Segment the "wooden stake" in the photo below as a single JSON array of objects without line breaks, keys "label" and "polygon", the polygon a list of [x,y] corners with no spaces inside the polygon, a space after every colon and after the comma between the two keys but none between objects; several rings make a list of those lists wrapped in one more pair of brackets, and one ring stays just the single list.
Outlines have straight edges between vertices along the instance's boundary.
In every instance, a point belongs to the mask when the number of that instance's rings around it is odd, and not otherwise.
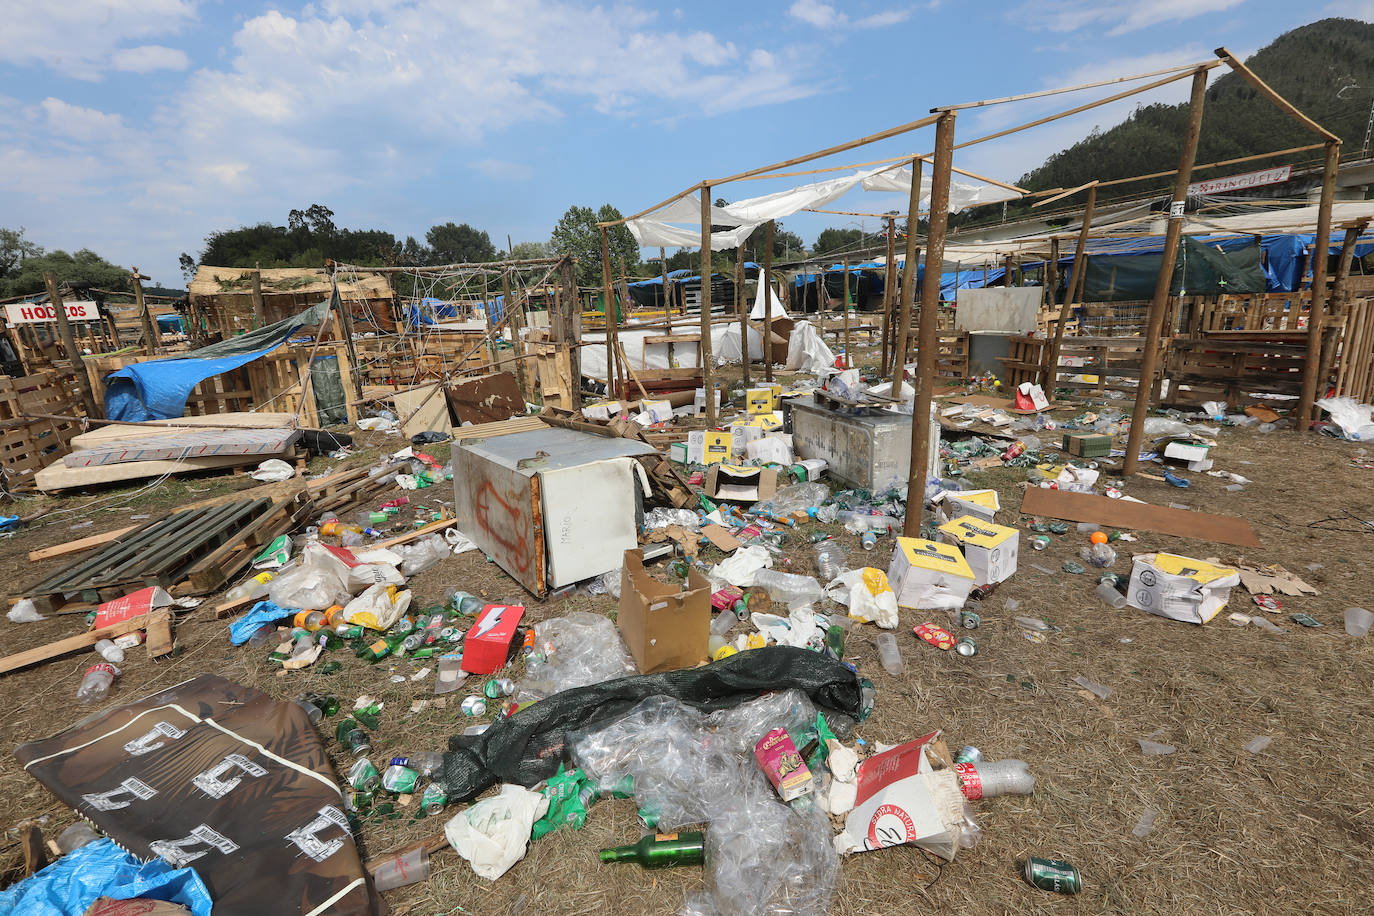
[{"label": "wooden stake", "polygon": [[354,329],[353,318],[350,306],[344,302],[338,292],[337,275],[337,267],[330,271],[333,285],[332,293],[338,300],[339,306],[338,313],[354,387],[354,395],[360,402],[363,396],[363,375],[354,340]]},{"label": "wooden stake", "polygon": [[881,368],[880,375],[886,376],[889,371],[889,351],[891,332],[892,307],[894,299],[895,276],[895,217],[887,216],[887,241],[885,273],[885,285],[883,303],[883,325],[881,331]]},{"label": "wooden stake", "polygon": [[750,356],[748,334],[748,317],[749,305],[745,290],[744,246],[742,241],[737,248],[736,267],[736,307],[739,319],[741,340],[740,344],[742,363],[742,381],[746,389],[751,385]]},{"label": "wooden stake", "polygon": [[[941,114],[937,125],[925,267],[920,315],[915,399],[913,404],[910,467],[908,486],[912,498],[904,520],[904,534],[909,537],[918,536],[922,520],[930,435],[930,413],[936,367],[938,362],[937,332],[942,270],[946,235],[956,112],[950,111]],[[915,234],[916,207],[913,203],[909,220],[909,237]],[[913,171],[913,201],[919,201],[919,176]],[[893,397],[900,397],[900,388],[894,384]]]},{"label": "wooden stake", "polygon": [[765,301],[763,345],[763,357],[765,365],[765,381],[769,383],[773,381],[772,340],[772,269],[775,232],[775,221],[771,220],[766,225],[765,246],[765,266],[761,286]]},{"label": "wooden stake", "polygon": [[267,324],[261,286],[261,271],[255,267],[251,274],[251,300],[254,317],[254,329],[263,327]]},{"label": "wooden stake", "polygon": [[143,278],[140,274],[137,267],[132,267],[132,273],[131,278],[136,306],[139,313],[144,335],[144,347],[147,354],[151,356],[161,348],[161,341],[155,323],[152,319],[145,299],[141,282]]},{"label": "wooden stake", "polygon": [[601,241],[603,284],[603,308],[605,319],[605,331],[607,362],[608,397],[615,399],[623,395],[619,390],[620,380],[616,352],[618,317],[614,301],[609,250],[609,228],[601,227]]},{"label": "wooden stake", "polygon": [[[1189,120],[1172,195],[1169,218],[1159,271],[1146,325],[1146,337],[1143,343],[1140,371],[1122,473],[1131,476],[1137,472],[1146,416],[1151,402],[1158,361],[1163,320],[1171,290],[1174,267],[1182,230],[1187,192],[1199,141],[1208,71],[1200,69],[1194,72],[1190,99]],[[1107,367],[1103,366],[1101,377],[1105,384]]]},{"label": "wooden stake", "polygon": [[565,256],[557,268],[560,272],[566,312],[564,323],[568,326],[566,331],[569,348],[569,385],[571,400],[571,409],[580,410],[582,403],[581,376],[580,368],[581,356],[581,302],[576,280],[576,259]]},{"label": "wooden stake", "polygon": [[1073,303],[1076,297],[1076,288],[1081,288],[1086,270],[1086,245],[1095,209],[1097,194],[1097,184],[1091,184],[1088,189],[1082,225],[1076,244],[1069,282],[1069,287],[1062,305],[1053,340],[1047,359],[1043,363],[1040,382],[1048,397],[1053,398],[1053,388],[1056,380],[1064,330],[1071,314]]},{"label": "wooden stake", "polygon": [[701,295],[700,334],[699,349],[705,394],[707,425],[715,428],[717,421],[717,405],[714,390],[714,373],[712,362],[710,331],[711,280],[711,187],[703,181],[700,189],[701,205]]},{"label": "wooden stake", "polygon": [[1327,280],[1332,209],[1340,152],[1340,140],[1334,139],[1327,142],[1312,263],[1311,307],[1308,320],[1307,349],[1296,421],[1299,432],[1309,430],[1313,415],[1318,385],[1324,380],[1318,378],[1322,361],[1322,344],[1326,321]]},{"label": "wooden stake", "polygon": [[55,276],[52,272],[45,272],[43,276],[63,346],[71,366],[71,371],[76,380],[87,416],[94,418],[99,417],[100,413],[95,402],[92,388],[82,354],[76,347],[71,328],[58,288]]},{"label": "wooden stake", "polygon": [[[922,178],[922,160],[918,157],[912,161],[912,182],[909,197],[905,253],[898,310],[897,332],[893,344],[893,355],[891,397],[901,399],[901,388],[910,332],[910,322],[918,271],[916,266],[918,221]],[[942,263],[936,265],[935,286],[938,295]],[[934,217],[932,192],[932,222]],[[932,278],[927,274],[927,286]],[[924,493],[923,482],[919,492]],[[945,193],[947,199],[948,193],[947,187]]]},{"label": "wooden stake", "polygon": [[844,311],[843,320],[843,343],[845,355],[844,359],[846,368],[852,368],[852,360],[850,346],[850,322],[849,305],[850,285],[849,260],[847,256],[843,261],[844,276],[843,280],[842,307]]}]

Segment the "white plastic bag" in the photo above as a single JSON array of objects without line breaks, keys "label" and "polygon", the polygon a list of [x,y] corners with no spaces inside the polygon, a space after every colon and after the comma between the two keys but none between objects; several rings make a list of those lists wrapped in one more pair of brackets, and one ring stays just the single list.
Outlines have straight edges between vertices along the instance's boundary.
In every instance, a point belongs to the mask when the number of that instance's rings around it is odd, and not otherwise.
[{"label": "white plastic bag", "polygon": [[306,545],[295,567],[277,576],[269,586],[268,595],[271,601],[281,607],[311,610],[321,610],[348,600],[351,593],[347,585],[349,569],[346,564],[317,543]]},{"label": "white plastic bag", "polygon": [[31,599],[23,598],[16,602],[10,609],[7,614],[9,620],[16,623],[36,622],[45,618],[37,612],[35,604]]},{"label": "white plastic bag", "polygon": [[712,580],[720,580],[728,584],[743,588],[754,584],[755,575],[759,569],[771,567],[772,559],[768,551],[759,545],[737,549],[734,554],[712,568],[709,575]]},{"label": "white plastic bag", "polygon": [[1374,440],[1374,406],[1359,403],[1349,397],[1335,397],[1316,400],[1316,405],[1330,413],[1332,422],[1341,428],[1347,439],[1358,441]]},{"label": "white plastic bag", "polygon": [[432,534],[413,543],[397,546],[394,551],[402,557],[401,571],[404,576],[411,577],[428,568],[451,555],[449,545],[442,535]]},{"label": "white plastic bag", "polygon": [[279,459],[267,459],[259,464],[256,470],[250,475],[253,479],[266,482],[278,482],[287,480],[293,477],[295,473],[294,468],[286,462]]},{"label": "white plastic bag", "polygon": [[827,593],[838,603],[847,605],[849,617],[865,622],[874,622],[882,629],[895,629],[898,623],[897,599],[885,572],[876,568],[867,567],[846,571],[827,585]]},{"label": "white plastic bag", "polygon": [[540,792],[534,792],[517,785],[503,784],[498,795],[478,802],[453,817],[445,826],[445,835],[451,847],[469,862],[477,875],[492,880],[499,878],[524,856],[534,822],[546,814],[548,807],[548,798]]},{"label": "white plastic bag", "polygon": [[394,586],[378,584],[369,587],[356,597],[348,601],[344,608],[344,619],[351,624],[357,624],[379,631],[385,631],[395,624],[410,606],[412,595],[409,590],[396,591]]}]

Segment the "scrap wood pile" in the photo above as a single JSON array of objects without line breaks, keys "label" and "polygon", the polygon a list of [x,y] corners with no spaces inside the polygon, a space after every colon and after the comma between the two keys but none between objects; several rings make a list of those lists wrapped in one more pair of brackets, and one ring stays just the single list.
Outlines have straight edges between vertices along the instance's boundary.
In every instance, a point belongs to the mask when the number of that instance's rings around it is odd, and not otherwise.
[{"label": "scrap wood pile", "polygon": [[[1085,601],[1202,625],[1228,610],[1230,622],[1281,634],[1323,623],[1282,605],[1317,591],[1292,572],[1233,559],[1142,550],[1121,573],[1121,549],[1157,534],[1186,536],[1242,548],[1260,544],[1244,520],[1142,502],[1113,471],[1126,424],[1109,403],[1055,408],[988,403],[975,385],[941,400],[937,472],[915,496],[904,486],[909,469],[873,466],[859,481],[787,430],[795,409],[806,403],[840,423],[878,413],[910,422],[910,390],[873,392],[858,374],[831,373],[822,385],[742,391],[738,417],[702,430],[688,405],[595,403],[579,413],[545,409],[535,429],[454,431],[454,517],[431,521],[422,494],[390,496],[399,475],[438,483],[442,469],[408,458],[310,482],[291,497],[238,498],[154,521],[39,579],[26,593],[50,614],[99,603],[93,630],[23,660],[25,665],[106,640],[112,658],[146,634],[150,653],[170,651],[175,599],[209,594],[255,569],[213,605],[230,623],[230,640],[283,672],[371,669],[414,692],[410,712],[430,706],[469,723],[385,762],[373,749],[380,720],[399,713],[368,695],[345,699],[305,692],[286,703],[210,674],[141,699],[124,696],[112,662],[91,666],[80,698],[118,701],[95,717],[17,751],[29,772],[99,829],[56,865],[132,852],[189,912],[260,906],[269,887],[311,911],[330,899],[336,912],[379,913],[378,893],[428,878],[451,848],[483,879],[505,875],[548,833],[582,827],[601,798],[632,797],[652,835],[599,853],[602,863],[708,868],[711,880],[684,903],[688,912],[828,912],[844,856],[912,844],[940,862],[977,853],[980,815],[1001,795],[1034,793],[1037,777],[1023,760],[988,760],[971,744],[956,752],[935,725],[892,748],[863,740],[865,720],[884,713],[874,668],[896,677],[920,651],[979,656],[978,629],[1007,580],[1029,573],[1081,580]],[[493,602],[451,586],[437,606],[416,607],[416,578],[443,574],[446,558],[474,547],[554,609],[573,592],[615,600],[616,618],[575,610],[531,623],[522,604]],[[1213,404],[1205,414],[1150,417],[1155,478],[1185,490],[1193,473],[1218,472],[1239,489],[1249,481],[1213,466],[1228,425],[1251,425],[1255,418]],[[402,811],[437,819],[433,837],[363,863],[355,837]],[[1022,873],[1037,888],[1069,894],[1085,889],[1073,863],[1031,857]],[[994,468],[1025,474],[1020,513],[993,489],[967,487],[964,475]],[[1059,628],[1003,599],[999,609],[1030,642],[1049,643]],[[180,780],[189,746],[214,739],[214,763]],[[174,524],[182,534],[167,554],[129,549]],[[1032,561],[1043,547],[1079,543],[1082,549],[1056,569]],[[266,810],[257,802],[294,779],[293,805]],[[287,868],[270,844],[295,844],[300,866]],[[1233,611],[1237,584],[1254,594],[1254,611]],[[1374,615],[1347,614],[1346,630],[1362,636]],[[920,537],[902,536],[907,512],[923,512]],[[861,539],[857,557],[833,537],[839,526]],[[1175,747],[1141,736],[1142,754],[1170,754]],[[1076,677],[1075,685],[1102,697],[1112,688]],[[686,431],[663,452],[651,438]],[[4,893],[22,894],[47,872]],[[246,714],[206,714],[228,704]]]}]

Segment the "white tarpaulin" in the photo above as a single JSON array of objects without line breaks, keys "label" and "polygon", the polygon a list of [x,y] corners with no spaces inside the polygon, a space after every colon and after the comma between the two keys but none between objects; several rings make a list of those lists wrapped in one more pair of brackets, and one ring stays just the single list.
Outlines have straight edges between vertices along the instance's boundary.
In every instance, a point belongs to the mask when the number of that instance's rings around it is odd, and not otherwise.
[{"label": "white tarpaulin", "polygon": [[750,320],[764,320],[767,303],[764,297],[765,293],[771,300],[771,314],[773,318],[785,318],[790,317],[785,310],[777,294],[773,289],[766,273],[760,270],[760,279],[758,285],[758,291],[749,315]]},{"label": "white tarpaulin", "polygon": [[[713,355],[720,364],[735,364],[741,362],[740,337],[740,329],[738,324],[730,324],[723,327],[719,335],[713,328],[712,337],[712,347]],[[762,334],[753,327],[748,326],[748,335],[750,363],[763,363],[763,343]]]},{"label": "white tarpaulin", "polygon": [[[630,220],[626,224],[640,247],[697,248],[701,243],[701,234],[699,224],[694,228],[676,226],[654,219],[642,218],[635,220]],[[737,248],[745,241],[758,224],[753,224],[732,229],[715,231],[711,235],[711,250],[716,251]]]},{"label": "white tarpaulin", "polygon": [[[975,204],[983,204],[1019,198],[1021,194],[989,184],[976,185],[952,179],[950,187],[949,212],[957,212]],[[864,190],[869,191],[911,193],[912,172],[910,168],[885,170],[865,177],[861,181]],[[922,173],[920,209],[929,209],[932,182],[932,175]]]},{"label": "white tarpaulin", "polygon": [[792,327],[788,350],[787,369],[798,369],[815,374],[835,367],[835,357],[833,351],[826,345],[812,325],[806,321],[799,321]]},{"label": "white tarpaulin", "polygon": [[835,178],[740,201],[728,205],[723,209],[736,223],[757,225],[770,220],[780,219],[807,208],[819,207],[832,202],[845,194],[867,177],[871,177],[871,173],[858,173],[848,176]]}]

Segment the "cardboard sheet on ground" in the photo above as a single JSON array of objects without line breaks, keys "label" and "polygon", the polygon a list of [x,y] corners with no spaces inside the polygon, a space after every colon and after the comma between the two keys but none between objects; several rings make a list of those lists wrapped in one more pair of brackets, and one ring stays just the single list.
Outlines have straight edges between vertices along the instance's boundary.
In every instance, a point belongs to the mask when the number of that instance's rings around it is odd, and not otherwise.
[{"label": "cardboard sheet on ground", "polygon": [[109,709],[55,736],[21,745],[14,754],[26,771],[125,849],[143,860],[160,857],[176,868],[192,866],[212,894],[216,916],[284,912],[371,915],[385,910],[366,878],[342,804],[342,796],[318,734],[301,708],[214,675],[202,675],[139,701]]},{"label": "cardboard sheet on ground", "polygon": [[449,407],[443,391],[433,392],[436,384],[409,389],[395,393],[393,400],[397,416],[402,422],[401,430],[404,437],[409,438],[421,432],[452,433]]},{"label": "cardboard sheet on ground", "polygon": [[1091,494],[1035,488],[1026,491],[1021,508],[1022,514],[1043,516],[1077,522],[1091,522],[1110,527],[1153,532],[1180,537],[1248,547],[1263,547],[1249,522],[1239,518],[1164,507]]}]

